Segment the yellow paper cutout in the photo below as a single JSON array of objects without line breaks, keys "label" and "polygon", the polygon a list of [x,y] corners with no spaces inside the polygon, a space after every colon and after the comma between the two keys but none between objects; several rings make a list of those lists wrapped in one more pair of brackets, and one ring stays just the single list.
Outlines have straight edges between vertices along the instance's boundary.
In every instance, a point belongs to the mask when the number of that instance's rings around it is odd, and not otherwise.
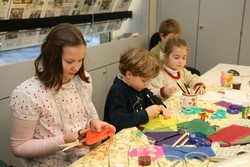
[{"label": "yellow paper cutout", "polygon": [[165,119],[160,117],[161,118],[152,118],[145,124],[139,126],[152,130],[164,128],[171,127],[173,127],[180,123],[186,122],[189,120],[178,120],[178,121],[174,118]]}]

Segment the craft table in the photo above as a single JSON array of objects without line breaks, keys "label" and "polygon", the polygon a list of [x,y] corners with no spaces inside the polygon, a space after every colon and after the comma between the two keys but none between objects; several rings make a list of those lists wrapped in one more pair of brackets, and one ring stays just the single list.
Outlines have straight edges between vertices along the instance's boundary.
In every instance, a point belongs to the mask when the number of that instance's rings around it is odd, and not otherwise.
[{"label": "craft table", "polygon": [[[220,87],[220,71],[226,71],[230,69],[234,69],[238,71],[244,77],[242,85],[242,90],[250,92],[250,87],[249,83],[250,77],[250,66],[244,66],[224,64],[219,64],[201,76],[202,80],[206,83],[207,91],[217,92],[222,91],[231,90],[231,88]],[[107,150],[109,146],[111,141],[109,140],[100,145],[78,160],[69,167],[94,167],[94,166],[98,167],[103,166],[103,167],[108,166],[108,157]],[[171,117],[177,120],[184,120],[182,119],[192,120],[196,118],[200,118],[199,114],[193,115],[185,115],[182,113],[182,109],[180,105],[180,100],[181,96],[175,95],[168,99],[164,102],[167,106],[171,113]],[[124,143],[130,146],[130,150],[136,148],[136,143],[133,138],[133,135],[139,130],[133,126],[132,128],[125,129],[116,134],[113,142],[119,142]],[[233,120],[241,118],[241,114],[234,115],[228,114],[227,115],[226,119],[205,119],[212,125],[217,125],[223,127],[228,126]],[[198,100],[197,107],[210,109],[211,110],[224,109],[226,108],[215,105],[213,101]],[[137,166],[138,162],[137,157],[129,157],[129,163],[131,167]],[[147,142],[146,136],[141,137],[141,142]],[[158,166],[156,162],[152,162],[151,166]]]},{"label": "craft table", "polygon": [[[131,127],[133,128],[128,128],[122,130],[116,134],[113,140],[109,140],[103,143],[78,160],[69,166],[72,167],[108,167],[108,149],[110,145],[113,142],[123,143],[128,145],[130,147],[130,151],[136,148],[136,140],[134,137],[135,133],[139,132],[139,130],[135,127]],[[137,157],[129,157],[129,166],[132,167],[136,167],[138,163],[138,161]],[[140,139],[140,143],[147,143],[147,139],[145,135],[143,135]],[[157,163],[156,162],[152,163],[151,162],[151,167],[158,167]]]},{"label": "craft table", "polygon": [[220,76],[222,71],[226,72],[227,71],[231,69],[238,71],[243,78],[241,88],[241,90],[244,90],[250,92],[250,82],[249,84],[250,78],[250,66],[237,65],[229,64],[224,64],[220,63],[202,75],[201,78],[207,85],[220,86]]}]

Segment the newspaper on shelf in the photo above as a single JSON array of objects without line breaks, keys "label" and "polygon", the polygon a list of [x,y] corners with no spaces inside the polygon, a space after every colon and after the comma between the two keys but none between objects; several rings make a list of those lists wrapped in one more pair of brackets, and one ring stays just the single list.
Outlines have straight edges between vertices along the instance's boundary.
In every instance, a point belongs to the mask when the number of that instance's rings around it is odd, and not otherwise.
[{"label": "newspaper on shelf", "polygon": [[7,15],[9,8],[10,4],[10,0],[1,0],[0,5],[0,20],[6,20],[7,19]]},{"label": "newspaper on shelf", "polygon": [[[128,10],[132,0],[0,0],[0,20],[23,19],[43,18],[50,17],[66,16],[75,15],[93,14],[93,21],[89,24],[85,24],[79,28],[84,35],[89,35],[98,34],[104,32],[108,32],[120,29],[120,28],[124,20],[114,20],[103,22],[94,22],[94,13],[102,13],[116,11],[124,11]],[[0,50],[6,50],[37,45],[43,43],[44,39],[48,33],[50,29],[37,28],[39,29],[1,32],[0,37]]]},{"label": "newspaper on shelf", "polygon": [[40,18],[42,17],[42,13],[44,10],[46,0],[33,0],[35,1],[29,0],[13,0],[10,5],[10,9],[9,9],[7,18],[10,19],[21,19],[36,18]]},{"label": "newspaper on shelf", "polygon": [[116,4],[113,11],[127,11],[128,10],[130,5],[132,1],[133,0],[117,0]]}]

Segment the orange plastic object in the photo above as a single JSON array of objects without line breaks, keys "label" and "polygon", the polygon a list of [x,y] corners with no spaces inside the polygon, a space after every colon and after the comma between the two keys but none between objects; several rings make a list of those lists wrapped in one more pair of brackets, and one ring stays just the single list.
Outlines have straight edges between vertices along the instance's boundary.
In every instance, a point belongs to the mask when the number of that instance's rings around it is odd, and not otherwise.
[{"label": "orange plastic object", "polygon": [[86,145],[91,145],[96,144],[96,143],[106,139],[109,137],[113,137],[114,136],[114,132],[113,129],[105,129],[100,132],[93,132],[90,130],[89,129],[86,133]]}]

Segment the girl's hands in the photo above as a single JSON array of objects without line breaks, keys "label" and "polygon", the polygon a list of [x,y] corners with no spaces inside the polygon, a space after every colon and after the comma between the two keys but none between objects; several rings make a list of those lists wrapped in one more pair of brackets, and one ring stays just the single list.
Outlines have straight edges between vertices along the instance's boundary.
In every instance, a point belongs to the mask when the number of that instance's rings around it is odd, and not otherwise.
[{"label": "girl's hands", "polygon": [[206,89],[202,88],[200,88],[197,93],[197,94],[202,95],[206,93]]},{"label": "girl's hands", "polygon": [[93,118],[90,123],[90,127],[91,131],[95,132],[99,132],[103,129],[107,129],[109,128],[113,129],[114,133],[115,133],[116,130],[114,126],[106,122],[102,121],[98,119]]},{"label": "girl's hands", "polygon": [[[200,95],[202,95],[206,93],[206,90],[204,85],[200,87],[197,87],[195,91],[195,92]],[[198,91],[197,92],[197,90],[198,90]]]},{"label": "girl's hands", "polygon": [[[115,132],[116,130],[114,126],[106,122],[105,122],[95,118],[90,121],[90,129],[90,130],[94,132],[99,132],[104,129],[108,129],[108,128],[112,129],[115,134]],[[64,139],[64,143],[70,143],[76,141],[78,138],[78,132],[70,132],[71,133],[64,134],[63,139]],[[79,132],[82,135],[84,135],[89,129],[81,129]]]},{"label": "girl's hands", "polygon": [[173,86],[165,86],[164,89],[164,94],[169,97],[173,95],[177,90],[177,88]]}]

